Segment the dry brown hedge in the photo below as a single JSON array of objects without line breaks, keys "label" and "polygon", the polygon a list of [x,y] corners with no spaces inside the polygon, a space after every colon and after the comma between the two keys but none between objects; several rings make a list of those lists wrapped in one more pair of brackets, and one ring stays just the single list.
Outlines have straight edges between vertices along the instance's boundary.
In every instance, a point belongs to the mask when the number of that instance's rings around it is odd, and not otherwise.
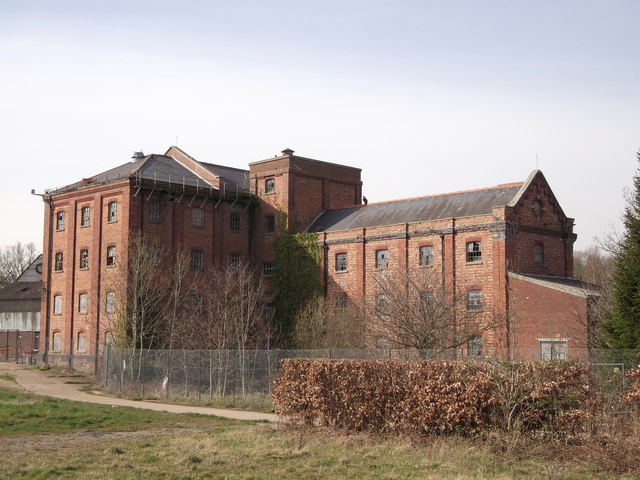
[{"label": "dry brown hedge", "polygon": [[448,361],[401,362],[397,361],[294,359],[286,359],[273,391],[273,400],[277,412],[293,421],[350,430],[391,431],[425,434],[473,434],[489,430],[543,430],[560,433],[578,430],[589,415],[597,397],[588,386],[588,368],[574,363],[495,363]]}]

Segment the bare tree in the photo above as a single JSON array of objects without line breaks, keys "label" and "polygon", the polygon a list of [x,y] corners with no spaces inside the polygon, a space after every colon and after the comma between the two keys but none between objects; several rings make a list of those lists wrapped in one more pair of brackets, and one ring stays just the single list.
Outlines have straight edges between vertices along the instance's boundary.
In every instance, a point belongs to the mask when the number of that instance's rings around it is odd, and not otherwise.
[{"label": "bare tree", "polygon": [[577,317],[588,331],[587,347],[595,348],[602,345],[603,341],[601,326],[610,318],[612,310],[613,275],[615,268],[615,256],[619,243],[619,239],[615,231],[609,235],[598,245],[593,245],[585,251],[579,251],[574,253],[574,276],[584,282],[585,294],[589,296],[588,304],[589,312],[587,318]]},{"label": "bare tree", "polygon": [[32,241],[23,245],[20,241],[15,244],[5,247],[0,247],[0,288],[13,283],[32,262],[38,255],[35,245]]},{"label": "bare tree", "polygon": [[173,328],[178,322],[184,300],[184,282],[188,267],[184,252],[179,248],[174,252],[168,252],[155,240],[146,238],[140,234],[132,234],[129,240],[129,247],[127,253],[116,259],[116,268],[109,270],[110,274],[106,279],[105,296],[112,292],[112,299],[106,298],[111,312],[103,317],[106,324],[105,329],[109,332],[116,347],[134,351],[137,356],[139,375],[145,350],[158,349],[171,344],[173,336]]},{"label": "bare tree", "polygon": [[242,393],[246,391],[246,356],[249,349],[265,348],[269,337],[269,322],[265,315],[267,298],[261,278],[247,263],[237,265],[215,266],[207,271],[200,281],[193,285],[190,291],[189,316],[181,324],[177,335],[182,348],[204,350],[210,353],[209,371],[211,380],[217,375],[218,394],[223,394],[226,388],[226,374],[229,363],[229,350],[237,351]]},{"label": "bare tree", "polygon": [[431,268],[421,268],[408,271],[404,269],[395,270],[387,269],[379,271],[374,278],[374,298],[370,298],[367,304],[367,309],[375,325],[373,334],[387,340],[390,346],[398,348],[414,348],[420,351],[454,349],[466,344],[470,340],[488,330],[498,327],[505,320],[482,311],[482,297],[474,297],[474,291],[460,288],[453,292],[444,287],[440,273]]},{"label": "bare tree", "polygon": [[367,344],[367,336],[364,311],[358,303],[348,300],[344,297],[328,298],[322,295],[316,295],[299,310],[295,318],[292,338],[295,348],[302,349],[352,349],[365,348]]}]

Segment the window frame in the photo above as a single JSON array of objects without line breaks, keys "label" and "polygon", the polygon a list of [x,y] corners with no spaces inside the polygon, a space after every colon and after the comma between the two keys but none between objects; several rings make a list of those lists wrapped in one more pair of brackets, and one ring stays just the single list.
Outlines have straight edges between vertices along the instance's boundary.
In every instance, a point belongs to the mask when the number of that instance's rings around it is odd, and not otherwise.
[{"label": "window frame", "polygon": [[230,256],[230,263],[229,263],[232,268],[236,268],[240,266],[242,259],[241,254],[239,253],[231,253]]},{"label": "window frame", "polygon": [[52,311],[52,315],[62,315],[63,311],[63,296],[60,294],[56,295],[54,295],[53,300]]},{"label": "window frame", "polygon": [[472,240],[466,242],[465,251],[466,259],[466,263],[471,264],[476,264],[482,262],[482,242],[479,240]]},{"label": "window frame", "polygon": [[[568,338],[537,338],[538,343],[539,359],[541,361],[547,361],[568,360],[569,356],[568,353],[569,349]],[[549,353],[550,357],[545,359],[545,354],[543,351],[543,345],[550,345]],[[555,346],[563,346],[558,351],[554,352]]]},{"label": "window frame", "polygon": [[[84,331],[79,331],[76,337],[76,352],[81,353],[87,353],[87,349],[86,334]],[[82,343],[81,341],[82,338]]]},{"label": "window frame", "polygon": [[376,269],[380,270],[388,268],[389,264],[389,249],[375,249],[376,260],[376,264],[375,262]]},{"label": "window frame", "polygon": [[191,271],[200,271],[204,269],[204,250],[198,249],[191,249]]},{"label": "window frame", "polygon": [[80,212],[80,224],[81,228],[85,228],[89,227],[91,222],[90,219],[90,206],[82,206]]},{"label": "window frame", "polygon": [[52,332],[51,341],[51,351],[54,352],[60,352],[61,350],[61,332],[57,331],[53,331],[55,332]]},{"label": "window frame", "polygon": [[117,216],[118,218],[117,212],[118,208],[117,207],[118,202],[116,201],[112,201],[107,203],[107,223],[116,223],[117,221]]},{"label": "window frame", "polygon": [[79,259],[79,269],[82,270],[88,270],[89,268],[89,253],[88,249],[82,249],[80,250]]},{"label": "window frame", "polygon": [[64,253],[62,252],[56,252],[54,258],[54,271],[55,273],[59,272],[63,272],[64,268]]},{"label": "window frame", "polygon": [[476,288],[467,290],[467,308],[466,308],[468,312],[482,312],[483,308],[483,293],[482,289]]},{"label": "window frame", "polygon": [[81,314],[88,314],[89,306],[89,300],[88,293],[84,292],[78,295],[78,313]]},{"label": "window frame", "polygon": [[264,262],[263,265],[262,272],[262,276],[266,277],[275,275],[275,263],[273,262]]},{"label": "window frame", "polygon": [[230,215],[230,220],[229,227],[230,231],[236,232],[241,231],[241,214],[238,212],[231,212]]},{"label": "window frame", "polygon": [[275,232],[275,215],[266,215],[265,218],[265,234],[274,234]]},{"label": "window frame", "polygon": [[117,250],[115,245],[109,245],[106,249],[106,266],[109,267],[115,267],[117,263]]},{"label": "window frame", "polygon": [[204,208],[200,207],[193,207],[192,210],[192,226],[195,228],[204,228],[205,224],[204,217],[205,217],[204,212]]},{"label": "window frame", "polygon": [[483,339],[482,335],[473,335],[467,339],[467,358],[483,358]]},{"label": "window frame", "polygon": [[264,187],[264,191],[267,195],[276,193],[276,188],[275,179],[274,177],[270,177],[265,179]]},{"label": "window frame", "polygon": [[161,209],[161,204],[159,200],[153,200],[149,202],[149,222],[154,223],[160,223],[162,218]]},{"label": "window frame", "polygon": [[376,295],[376,301],[375,310],[378,315],[384,315],[388,314],[389,310],[388,296],[383,293]]},{"label": "window frame", "polygon": [[65,210],[61,210],[56,212],[56,231],[64,231],[65,229]]},{"label": "window frame", "polygon": [[424,267],[433,265],[434,258],[433,253],[433,244],[428,244],[426,245],[421,245],[419,248],[419,266]]},{"label": "window frame", "polygon": [[105,293],[105,313],[115,313],[115,292],[113,291],[109,291]]},{"label": "window frame", "polygon": [[348,272],[348,253],[346,252],[339,252],[335,254],[335,269],[334,267],[335,272]]}]

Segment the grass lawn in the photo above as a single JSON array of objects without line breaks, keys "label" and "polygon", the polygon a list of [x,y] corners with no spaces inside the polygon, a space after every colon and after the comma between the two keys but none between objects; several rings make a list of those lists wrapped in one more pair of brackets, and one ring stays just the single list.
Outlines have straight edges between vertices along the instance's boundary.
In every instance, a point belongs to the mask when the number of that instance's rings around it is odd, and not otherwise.
[{"label": "grass lawn", "polygon": [[502,453],[479,440],[450,437],[423,439],[336,434],[321,430],[292,428],[281,425],[247,423],[202,416],[173,414],[71,402],[24,394],[0,388],[0,479],[54,479],[58,478],[109,479],[352,479],[574,479],[639,478],[633,475],[599,473],[586,457],[578,460],[554,460],[531,453],[517,456],[507,445]]}]

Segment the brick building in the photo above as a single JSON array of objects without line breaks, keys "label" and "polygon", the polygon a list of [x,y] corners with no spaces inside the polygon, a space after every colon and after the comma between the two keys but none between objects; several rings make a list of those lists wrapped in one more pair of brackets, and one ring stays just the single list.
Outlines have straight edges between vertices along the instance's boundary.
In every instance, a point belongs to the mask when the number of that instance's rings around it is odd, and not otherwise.
[{"label": "brick building", "polygon": [[[567,314],[551,321],[546,309],[556,310],[568,297],[586,313],[587,297],[572,279],[573,220],[565,216],[541,172],[535,171],[525,182],[466,192],[362,205],[361,169],[300,157],[288,148],[281,155],[249,164],[249,171],[200,162],[173,146],[164,155],[135,154],[130,162],[70,185],[48,191],[44,197],[45,205],[42,315],[41,332],[45,361],[87,370],[94,367],[106,334],[106,321],[113,312],[116,279],[125,278],[130,234],[135,231],[159,240],[170,249],[180,243],[190,252],[193,271],[247,260],[268,276],[276,270],[271,244],[276,233],[276,215],[280,210],[296,221],[297,229],[316,233],[324,250],[323,275],[327,296],[375,300],[374,272],[394,266],[408,270],[424,268],[439,272],[443,285],[455,292],[462,286],[477,324],[499,316],[506,320],[498,327],[483,330],[482,338],[474,338],[474,352],[495,355],[516,351],[516,344],[546,352],[547,342],[554,342],[554,351],[565,351],[586,338],[586,329],[565,328],[570,321]],[[517,297],[526,308],[525,324],[540,325],[540,329],[520,328],[509,322],[509,309]],[[550,278],[564,280],[563,291],[558,290]],[[526,295],[547,299],[527,304]]]}]

